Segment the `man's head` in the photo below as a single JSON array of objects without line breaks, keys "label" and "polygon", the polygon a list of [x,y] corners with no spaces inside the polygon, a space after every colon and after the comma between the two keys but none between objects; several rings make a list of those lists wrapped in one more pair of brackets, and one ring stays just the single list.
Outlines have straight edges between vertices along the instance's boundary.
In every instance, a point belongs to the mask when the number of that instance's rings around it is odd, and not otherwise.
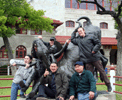
[{"label": "man's head", "polygon": [[85,32],[84,28],[78,28],[78,32],[80,36],[84,37],[85,36]]},{"label": "man's head", "polygon": [[26,55],[24,59],[25,64],[28,63],[28,65],[31,61],[32,63],[32,56],[30,55]]},{"label": "man's head", "polygon": [[54,41],[56,40],[55,37],[51,37],[49,42],[51,46],[54,45]]},{"label": "man's head", "polygon": [[79,73],[82,73],[84,69],[84,67],[83,62],[79,61],[78,61],[74,64],[75,68],[75,71]]},{"label": "man's head", "polygon": [[58,67],[56,63],[51,63],[50,68],[51,72],[54,73],[57,71]]}]

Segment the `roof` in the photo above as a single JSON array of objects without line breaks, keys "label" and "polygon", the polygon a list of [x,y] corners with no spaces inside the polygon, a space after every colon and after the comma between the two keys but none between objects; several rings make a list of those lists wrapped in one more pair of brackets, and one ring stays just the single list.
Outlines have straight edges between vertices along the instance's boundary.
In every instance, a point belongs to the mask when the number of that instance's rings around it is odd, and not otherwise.
[{"label": "roof", "polygon": [[[59,26],[63,24],[64,23],[59,20],[54,19],[50,18],[52,20],[53,20],[52,26],[53,24],[55,30],[58,26]],[[48,18],[46,16],[43,17]]]},{"label": "roof", "polygon": [[[117,41],[116,38],[106,37],[102,37],[101,40],[101,44],[104,45],[117,45]],[[64,44],[66,40],[71,38],[71,36],[55,36],[57,41],[58,41],[63,44]]]},{"label": "roof", "polygon": [[117,45],[117,41],[116,38],[104,37],[102,37],[101,40],[102,45]]}]

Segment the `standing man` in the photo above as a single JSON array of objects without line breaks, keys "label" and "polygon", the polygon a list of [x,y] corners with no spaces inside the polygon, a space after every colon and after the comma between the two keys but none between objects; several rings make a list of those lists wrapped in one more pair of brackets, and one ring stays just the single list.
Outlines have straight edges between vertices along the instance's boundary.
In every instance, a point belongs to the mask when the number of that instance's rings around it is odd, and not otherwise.
[{"label": "standing man", "polygon": [[[25,55],[24,61],[20,60],[17,60],[11,59],[10,62],[11,65],[16,66],[18,64],[26,64],[26,66],[25,67],[21,66],[20,65],[14,77],[11,89],[11,100],[16,100],[17,98],[18,90],[21,89],[20,85],[19,84],[20,82],[27,79],[31,73],[35,70],[34,67],[30,67],[30,65],[32,62],[32,56],[31,55],[27,55],[26,57]],[[23,94],[24,96],[24,93]]]},{"label": "standing man", "polygon": [[95,100],[96,96],[97,96],[96,89],[96,82],[93,75],[90,71],[84,69],[84,67],[83,62],[79,61],[77,61],[74,66],[75,66],[75,71],[76,71],[72,76],[70,80],[69,87],[70,91],[69,92],[70,97],[69,100],[74,100],[75,98],[75,94],[77,94],[78,98],[78,100]]},{"label": "standing man", "polygon": [[[40,86],[39,85],[39,90],[37,99],[35,100],[40,100],[44,97],[56,98],[56,100],[64,100],[67,94],[68,84],[69,86],[68,82],[69,84],[68,79],[66,73],[60,70],[58,70],[58,67],[56,63],[51,63],[50,68],[50,72],[46,70],[43,76],[42,77],[41,83],[42,82]],[[45,86],[45,84],[48,84],[48,86]]]},{"label": "standing man", "polygon": [[84,28],[78,28],[78,31],[79,35],[80,36],[76,37],[75,38],[76,34],[77,33],[73,32],[71,38],[71,42],[76,45],[78,45],[79,49],[80,57],[80,61],[84,61],[82,62],[86,64],[86,70],[90,70],[93,74],[94,70],[94,65],[100,73],[103,78],[103,80],[105,83],[107,87],[109,93],[112,90],[109,79],[108,78],[105,72],[105,70],[104,70],[100,60],[100,54],[98,52],[101,46],[101,44],[99,40],[95,35],[91,34],[89,34],[85,33],[85,32]]}]

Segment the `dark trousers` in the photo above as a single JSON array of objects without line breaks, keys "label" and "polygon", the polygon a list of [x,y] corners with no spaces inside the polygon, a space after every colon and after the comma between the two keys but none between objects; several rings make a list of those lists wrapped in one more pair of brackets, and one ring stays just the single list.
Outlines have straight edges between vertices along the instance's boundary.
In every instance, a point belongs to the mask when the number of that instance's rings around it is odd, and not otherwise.
[{"label": "dark trousers", "polygon": [[41,97],[46,97],[55,98],[55,94],[54,91],[53,91],[48,87],[44,85],[40,85],[39,88],[38,95],[36,96]]},{"label": "dark trousers", "polygon": [[93,74],[94,70],[94,67],[97,68],[97,69],[100,73],[102,77],[104,82],[105,82],[106,86],[110,85],[110,82],[106,74],[102,64],[100,60],[97,60],[99,61],[88,63],[86,65],[86,70],[90,70]]}]

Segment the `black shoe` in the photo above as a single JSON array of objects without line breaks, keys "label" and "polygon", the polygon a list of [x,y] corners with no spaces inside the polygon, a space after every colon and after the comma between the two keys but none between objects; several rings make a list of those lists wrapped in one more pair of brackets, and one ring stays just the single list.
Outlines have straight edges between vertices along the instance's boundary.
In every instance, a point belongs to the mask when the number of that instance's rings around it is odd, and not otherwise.
[{"label": "black shoe", "polygon": [[23,93],[23,95],[20,94],[21,99],[22,98],[26,98],[26,97]]},{"label": "black shoe", "polygon": [[35,92],[30,92],[26,97],[27,100],[30,99],[31,99],[35,96]]},{"label": "black shoe", "polygon": [[108,88],[108,92],[111,92],[112,88],[111,85],[108,85],[107,88]]}]

